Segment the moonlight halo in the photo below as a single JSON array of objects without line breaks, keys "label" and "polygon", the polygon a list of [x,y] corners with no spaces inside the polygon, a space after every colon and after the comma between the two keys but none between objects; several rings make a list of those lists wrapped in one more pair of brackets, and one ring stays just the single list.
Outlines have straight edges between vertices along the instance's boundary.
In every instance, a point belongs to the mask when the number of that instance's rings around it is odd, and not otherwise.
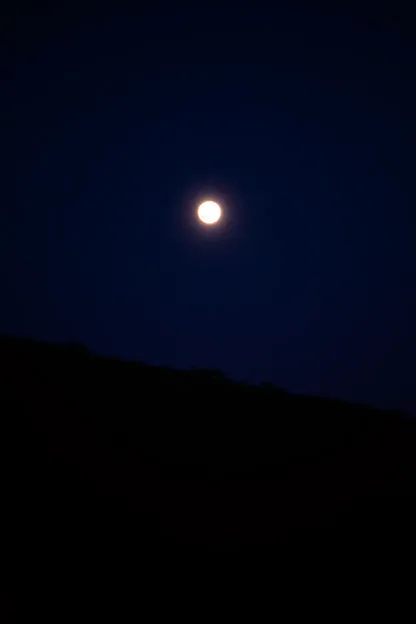
[{"label": "moonlight halo", "polygon": [[200,220],[204,223],[208,225],[212,225],[220,219],[221,215],[221,210],[220,205],[213,201],[205,201],[201,203],[198,209],[198,216]]}]

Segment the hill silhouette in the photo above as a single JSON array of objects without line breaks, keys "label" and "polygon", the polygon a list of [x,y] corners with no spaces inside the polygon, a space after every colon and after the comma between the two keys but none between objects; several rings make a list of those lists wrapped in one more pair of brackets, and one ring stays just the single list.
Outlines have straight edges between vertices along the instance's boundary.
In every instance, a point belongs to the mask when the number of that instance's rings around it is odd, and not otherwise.
[{"label": "hill silhouette", "polygon": [[4,337],[0,341],[1,393],[5,496],[10,535],[18,535],[15,547],[31,554],[30,561],[47,561],[56,570],[77,553],[85,567],[97,570],[98,562],[125,547],[130,552],[178,545],[205,544],[221,548],[249,544],[278,543],[290,530],[303,527],[353,531],[362,537],[368,533],[412,530],[414,518],[416,423],[401,414],[326,399],[295,396],[267,384],[257,387],[231,381],[215,370],[180,371],[95,355],[80,345],[61,345]]}]

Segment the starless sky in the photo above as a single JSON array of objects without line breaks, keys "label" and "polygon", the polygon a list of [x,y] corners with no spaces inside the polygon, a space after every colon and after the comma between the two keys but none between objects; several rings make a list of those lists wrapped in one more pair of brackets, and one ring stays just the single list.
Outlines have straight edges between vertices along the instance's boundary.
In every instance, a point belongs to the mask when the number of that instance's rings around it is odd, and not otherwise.
[{"label": "starless sky", "polygon": [[[415,176],[416,51],[409,19],[397,6],[333,3],[312,10],[311,3],[282,2],[278,8],[197,7],[197,3],[168,8],[155,4],[139,12],[118,11],[82,14],[17,9],[2,25],[2,116],[5,121],[2,140],[6,150],[0,224],[0,332],[49,340],[81,342],[97,352],[182,368],[215,366],[231,377],[256,383],[269,380],[290,391],[324,395],[402,409],[416,415]],[[195,218],[199,200],[217,200],[224,209],[224,220],[210,231]]]}]

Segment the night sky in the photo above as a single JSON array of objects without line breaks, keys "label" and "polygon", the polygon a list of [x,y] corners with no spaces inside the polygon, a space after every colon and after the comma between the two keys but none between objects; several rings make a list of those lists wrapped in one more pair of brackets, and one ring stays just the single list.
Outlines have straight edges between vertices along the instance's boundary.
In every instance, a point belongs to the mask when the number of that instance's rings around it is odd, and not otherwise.
[{"label": "night sky", "polygon": [[[196,8],[197,4],[169,9],[154,3],[140,13],[119,10],[108,14],[42,13],[20,8],[2,22],[1,44],[3,149],[0,231],[0,333],[57,341],[79,341],[96,352],[181,368],[216,368],[235,379],[257,383],[268,380],[292,392],[328,396],[401,409],[416,416],[416,206],[415,202],[416,90],[416,46],[408,15],[379,3],[372,10],[334,2],[312,12],[312,3],[286,2],[275,8]],[[197,222],[195,211],[200,199],[214,199],[222,205],[225,218],[210,229]]]}]

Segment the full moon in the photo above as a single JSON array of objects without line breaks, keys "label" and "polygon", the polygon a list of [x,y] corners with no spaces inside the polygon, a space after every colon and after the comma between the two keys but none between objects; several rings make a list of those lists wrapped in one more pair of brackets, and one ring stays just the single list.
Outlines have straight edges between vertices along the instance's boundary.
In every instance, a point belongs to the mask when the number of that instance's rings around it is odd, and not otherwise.
[{"label": "full moon", "polygon": [[212,201],[205,201],[199,206],[198,211],[198,216],[201,221],[207,225],[211,225],[215,223],[220,219],[221,215],[221,208],[216,202]]}]

